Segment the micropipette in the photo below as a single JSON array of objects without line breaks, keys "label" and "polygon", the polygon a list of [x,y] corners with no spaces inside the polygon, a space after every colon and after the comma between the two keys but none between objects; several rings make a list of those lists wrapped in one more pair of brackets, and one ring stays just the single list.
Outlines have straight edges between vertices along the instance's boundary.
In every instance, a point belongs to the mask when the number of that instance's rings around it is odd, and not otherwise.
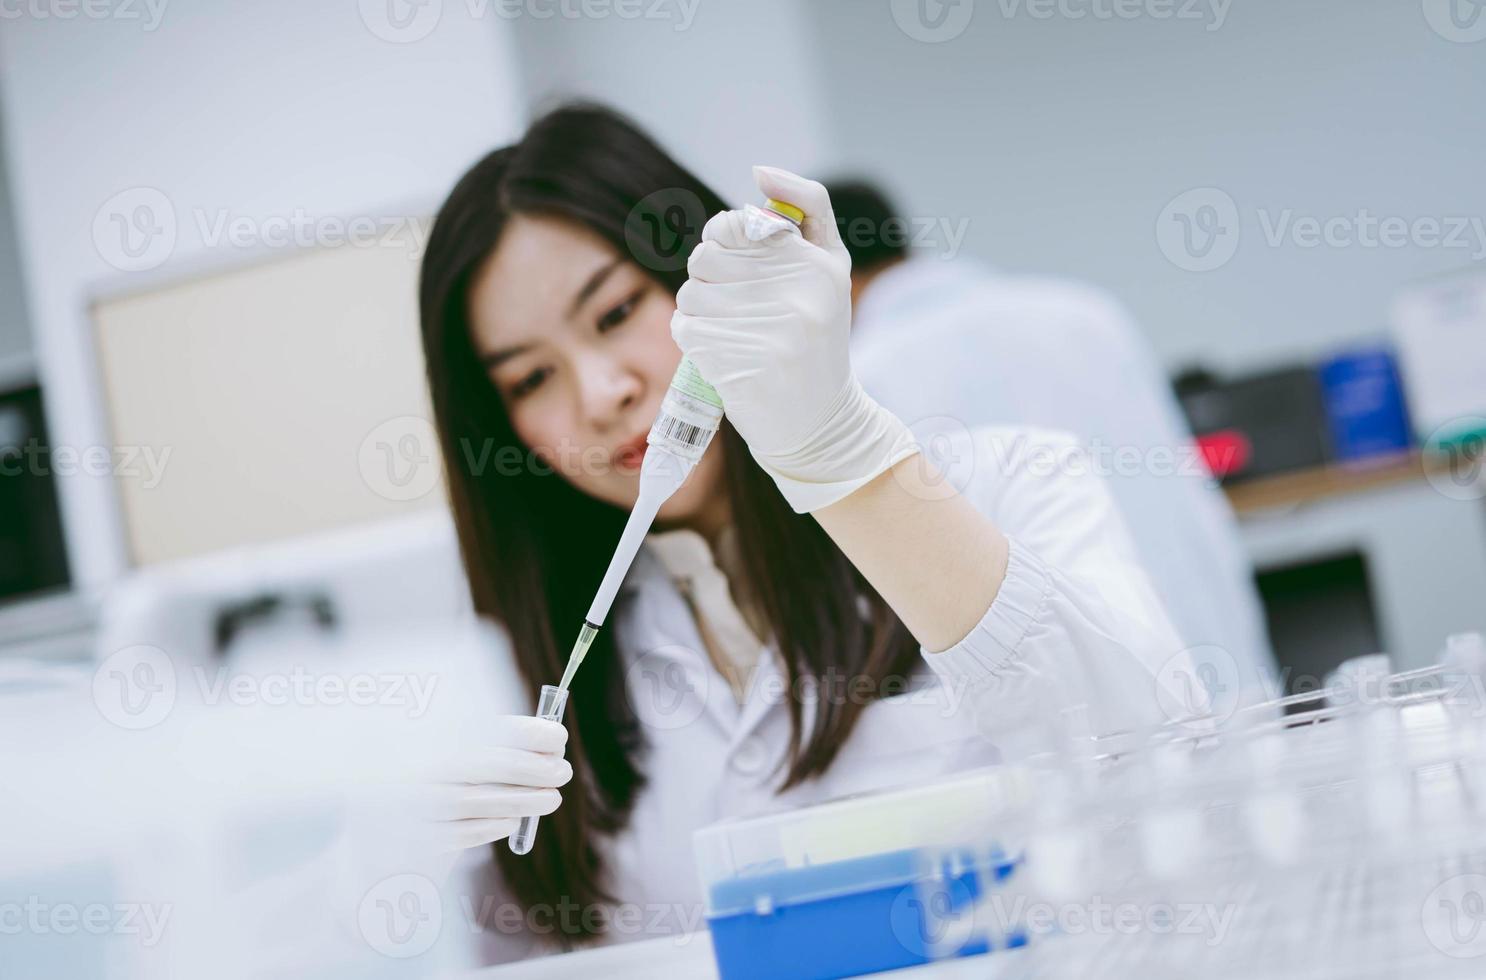
[{"label": "micropipette", "polygon": [[[647,448],[641,465],[639,495],[573,647],[559,687],[566,690],[603,623],[624,578],[660,507],[681,487],[709,445],[723,418],[723,405],[715,390],[704,380],[689,359],[683,358],[676,370],[657,417],[647,437]],[[745,232],[752,241],[760,241],[779,231],[799,233],[805,213],[791,204],[768,198],[763,207],[745,206]]]},{"label": "micropipette", "polygon": [[[690,361],[682,358],[663,400],[661,409],[647,437],[647,448],[640,467],[640,491],[609,565],[571,651],[558,687],[544,686],[537,716],[560,721],[572,679],[586,656],[660,507],[683,485],[719,429],[724,413],[722,400]],[[751,241],[761,241],[778,232],[799,233],[805,216],[801,208],[770,198],[762,208],[752,205],[745,206],[745,233]],[[524,817],[509,842],[512,852],[527,854],[533,843],[538,817]]]}]

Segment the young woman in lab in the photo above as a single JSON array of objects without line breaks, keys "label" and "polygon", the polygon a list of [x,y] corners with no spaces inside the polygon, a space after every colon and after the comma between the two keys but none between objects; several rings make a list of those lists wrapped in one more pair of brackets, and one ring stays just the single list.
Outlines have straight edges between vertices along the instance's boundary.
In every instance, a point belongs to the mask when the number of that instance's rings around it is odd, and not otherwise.
[{"label": "young woman in lab", "polygon": [[[728,418],[687,484],[666,503],[572,689],[565,724],[510,716],[473,737],[489,747],[461,782],[444,824],[452,844],[473,848],[506,838],[522,815],[545,814],[532,853],[519,856],[498,844],[488,887],[520,909],[548,908],[552,943],[582,942],[603,931],[599,914],[550,914],[627,902],[696,909],[702,901],[691,858],[690,832],[713,821],[916,781],[999,760],[1016,719],[1082,704],[1095,729],[1114,730],[1164,721],[1158,683],[1184,655],[1106,492],[1063,437],[1026,430],[978,430],[953,445],[960,480],[945,480],[914,447],[905,426],[864,395],[848,364],[849,266],[822,186],[780,170],[755,168],[758,193],[804,210],[803,233],[753,242],[723,201],[626,120],[598,107],[568,106],[538,120],[519,143],[490,153],[460,180],[438,214],[423,263],[420,302],[425,353],[457,530],[476,610],[503,625],[529,687],[555,682],[635,498],[645,438],[683,351],[721,395]],[[521,956],[531,938],[495,935],[491,958]]]}]

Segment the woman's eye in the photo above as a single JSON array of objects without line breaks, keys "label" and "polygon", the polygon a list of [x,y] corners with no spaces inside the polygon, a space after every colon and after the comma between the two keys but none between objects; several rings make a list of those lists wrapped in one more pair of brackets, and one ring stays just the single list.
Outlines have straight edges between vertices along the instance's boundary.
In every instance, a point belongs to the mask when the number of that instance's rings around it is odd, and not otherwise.
[{"label": "woman's eye", "polygon": [[511,387],[510,391],[511,397],[520,398],[536,390],[546,378],[548,372],[544,367],[532,371]]},{"label": "woman's eye", "polygon": [[642,294],[637,292],[601,316],[598,322],[598,328],[601,333],[621,324],[631,316]]}]

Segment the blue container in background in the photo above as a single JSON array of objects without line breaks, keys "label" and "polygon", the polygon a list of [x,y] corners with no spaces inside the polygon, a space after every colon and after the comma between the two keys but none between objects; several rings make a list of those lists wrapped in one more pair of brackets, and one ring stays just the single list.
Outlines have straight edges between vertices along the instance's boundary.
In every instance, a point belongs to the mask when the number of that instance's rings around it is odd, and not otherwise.
[{"label": "blue container in background", "polygon": [[1027,943],[1027,931],[1021,921],[1001,922],[981,904],[1014,878],[1021,850],[999,841],[1007,815],[1021,810],[1032,797],[1030,774],[1013,766],[974,770],[915,785],[855,794],[801,808],[724,821],[696,831],[693,838],[712,946],[720,980],[833,980],[1013,948]]},{"label": "blue container in background", "polygon": [[[953,920],[968,918],[985,885],[1006,880],[1018,863],[1011,858],[964,855],[956,861],[906,850],[815,866],[791,869],[760,869],[736,879],[719,882],[709,895],[708,925],[720,976],[725,980],[833,980],[926,964],[942,957],[966,957],[991,951],[984,937],[962,937],[948,950],[939,947]],[[1025,944],[1025,936],[1017,933],[1005,943],[1009,948]]]},{"label": "blue container in background", "polygon": [[1397,363],[1391,351],[1384,347],[1345,352],[1321,364],[1318,371],[1332,438],[1334,458],[1340,461],[1352,461],[1406,452],[1412,445],[1410,425]]}]

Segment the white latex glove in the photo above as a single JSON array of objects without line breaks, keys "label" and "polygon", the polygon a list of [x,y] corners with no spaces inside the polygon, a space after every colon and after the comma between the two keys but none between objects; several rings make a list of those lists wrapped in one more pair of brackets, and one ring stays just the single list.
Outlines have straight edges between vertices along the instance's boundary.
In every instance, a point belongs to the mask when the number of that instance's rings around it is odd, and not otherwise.
[{"label": "white latex glove", "polygon": [[572,767],[562,756],[568,731],[558,722],[529,716],[497,716],[481,736],[486,746],[449,763],[438,781],[421,787],[421,806],[431,850],[444,852],[485,845],[506,838],[516,831],[520,817],[549,815],[560,805],[558,789],[572,778]]},{"label": "white latex glove", "polygon": [[762,195],[796,205],[806,213],[802,236],[783,231],[758,242],[749,240],[743,211],[722,212],[709,220],[688,264],[689,279],[678,293],[672,331],[674,339],[721,398],[727,416],[796,513],[812,512],[842,499],[918,449],[904,424],[867,395],[851,371],[847,347],[851,325],[849,256],[840,240],[827,192],[821,184],[775,168],[754,167],[754,177]]}]

